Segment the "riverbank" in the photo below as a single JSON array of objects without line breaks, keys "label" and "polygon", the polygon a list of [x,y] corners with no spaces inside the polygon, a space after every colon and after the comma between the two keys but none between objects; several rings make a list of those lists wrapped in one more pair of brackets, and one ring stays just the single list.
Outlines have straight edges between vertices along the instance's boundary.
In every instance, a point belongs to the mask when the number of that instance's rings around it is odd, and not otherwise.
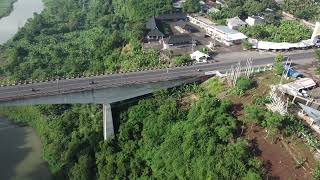
[{"label": "riverbank", "polygon": [[0,141],[1,145],[0,152],[0,157],[1,161],[0,166],[1,173],[0,174],[0,179],[37,179],[42,180],[52,179],[47,164],[41,157],[41,143],[40,139],[35,132],[31,127],[17,125],[0,116]]},{"label": "riverbank", "polygon": [[13,4],[18,0],[0,0],[0,19],[4,17],[9,15],[12,11],[14,7]]},{"label": "riverbank", "polygon": [[16,1],[16,3],[13,3],[13,7],[12,10],[9,15],[0,19],[0,44],[4,44],[5,43],[13,37],[18,32],[19,28],[23,27],[29,18],[32,18],[34,15],[34,13],[41,13],[44,8],[44,3],[40,0],[0,0],[0,2],[5,1]]}]

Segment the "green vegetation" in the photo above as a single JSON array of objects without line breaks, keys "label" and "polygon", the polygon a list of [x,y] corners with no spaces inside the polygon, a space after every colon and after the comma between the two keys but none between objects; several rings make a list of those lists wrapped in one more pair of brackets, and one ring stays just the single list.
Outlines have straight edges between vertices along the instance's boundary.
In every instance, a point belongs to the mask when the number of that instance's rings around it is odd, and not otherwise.
[{"label": "green vegetation", "polygon": [[[102,118],[101,105],[59,105],[31,106],[1,109],[2,113],[15,121],[28,124],[36,129],[42,141],[43,147],[43,157],[48,163],[51,171],[56,179],[194,179],[262,179],[261,163],[255,156],[250,148],[250,143],[237,133],[239,125],[232,113],[231,102],[227,100],[219,100],[214,96],[224,90],[222,83],[215,78],[200,87],[198,85],[188,86],[181,90],[160,91],[150,98],[143,100],[123,111],[114,119],[119,121],[119,130],[115,138],[107,141],[103,141],[102,130]],[[4,72],[10,79],[19,80],[41,78],[81,73],[91,73],[126,70],[142,67],[161,66],[157,51],[151,50],[145,52],[141,47],[140,40],[144,33],[145,21],[151,16],[171,11],[171,0],[158,1],[154,0],[89,0],[85,1],[71,0],[47,0],[44,12],[28,22],[11,41],[2,47],[5,63]],[[259,123],[270,130],[277,129],[283,129],[285,122],[295,123],[287,118],[282,118],[273,113],[261,113],[258,107],[247,112],[247,123],[252,124]],[[255,81],[250,78],[241,77],[237,82],[236,87],[239,91],[244,92],[254,87]],[[246,6],[250,6],[250,11],[246,12],[241,9],[245,4],[236,9],[235,5],[241,1],[228,1],[230,10],[241,15],[253,13],[257,7],[251,6],[247,1]],[[175,59],[174,64],[186,63],[191,58],[182,56]],[[264,102],[264,98],[257,98],[257,104]],[[189,0],[187,4],[197,2]],[[187,11],[193,11],[189,6]],[[262,7],[274,6],[269,4]],[[287,126],[293,128],[297,126]]]},{"label": "green vegetation", "polygon": [[19,80],[51,77],[57,75],[61,76],[70,74],[93,73],[103,72],[107,71],[111,72],[123,70],[136,69],[142,67],[152,67],[164,65],[159,61],[158,52],[151,50],[147,52],[143,51],[139,40],[143,35],[146,20],[153,15],[160,14],[171,10],[171,0],[159,1],[149,0],[139,1],[131,0],[124,2],[121,0],[91,0],[87,1],[65,0],[48,0],[46,3],[47,9],[30,20],[4,48],[4,55],[6,59],[5,69],[7,74],[14,80]]},{"label": "green vegetation", "polygon": [[5,16],[9,14],[11,11],[13,7],[13,3],[17,0],[0,0],[0,18]]},{"label": "green vegetation", "polygon": [[320,50],[315,50],[315,54],[317,61],[317,69],[316,70],[319,75],[320,73]]},{"label": "green vegetation", "polygon": [[320,16],[320,5],[318,0],[304,0],[303,3],[299,0],[284,0],[284,2],[283,9],[288,12],[299,18],[307,20],[319,20]]},{"label": "green vegetation", "polygon": [[285,69],[283,64],[282,63],[284,59],[284,56],[283,55],[278,53],[278,55],[277,53],[274,59],[273,67],[273,71],[278,75],[282,75]]},{"label": "green vegetation", "polygon": [[244,91],[248,90],[254,87],[255,83],[255,81],[251,78],[244,77],[240,77],[237,81],[236,83],[236,87],[241,90]]},{"label": "green vegetation", "polygon": [[180,65],[185,64],[192,61],[191,57],[187,55],[181,55],[183,56],[178,56],[173,59],[173,64],[176,65]]},{"label": "green vegetation", "polygon": [[252,44],[250,43],[246,40],[242,42],[241,45],[244,50],[252,49]]},{"label": "green vegetation", "polygon": [[205,91],[209,94],[213,96],[215,96],[224,91],[225,89],[226,88],[221,80],[222,79],[216,78],[211,78],[201,85],[202,89],[203,87]]},{"label": "green vegetation", "polygon": [[179,102],[184,95],[192,92],[187,87],[187,92],[158,92],[153,98],[142,100],[136,105],[132,106],[128,111],[121,114],[119,132],[114,140],[103,141],[101,133],[101,121],[102,115],[99,107],[88,105],[60,106],[47,106],[8,108],[1,110],[9,117],[16,120],[23,120],[35,128],[43,141],[44,156],[56,178],[85,179],[116,179],[149,178],[165,179],[176,178],[199,178],[204,179],[208,178],[239,179],[252,176],[261,177],[261,163],[257,160],[249,149],[248,142],[235,134],[237,125],[236,121],[230,113],[231,103],[227,101],[221,101],[200,91],[199,99],[186,109],[179,108]]},{"label": "green vegetation", "polygon": [[313,180],[317,180],[320,179],[320,162],[318,162],[316,167],[313,173]]},{"label": "green vegetation", "polygon": [[[277,21],[279,14],[278,16],[277,12],[279,8],[277,4],[276,4],[274,0],[240,0],[242,1],[236,0],[228,0],[227,3],[227,7],[221,7],[219,12],[211,13],[208,15],[210,16],[212,20],[219,24],[225,24],[225,20],[228,18],[232,18],[233,17],[238,16],[241,18],[245,18],[250,15],[255,15],[263,12],[267,18],[268,23],[273,23]],[[276,12],[274,13],[264,11],[268,8],[272,9]]]},{"label": "green vegetation", "polygon": [[199,0],[186,0],[186,1],[183,6],[183,11],[189,13],[194,13],[199,12],[201,7],[200,6]]},{"label": "green vegetation", "polygon": [[253,88],[254,86],[255,88],[256,83],[254,79],[242,76],[243,77],[238,78],[237,83],[236,81],[236,85],[232,90],[232,92],[238,95],[242,95],[243,94],[248,90]]},{"label": "green vegetation", "polygon": [[244,27],[240,29],[240,31],[249,37],[254,38],[260,40],[275,42],[289,42],[294,43],[298,42],[302,40],[305,40],[310,38],[312,33],[311,29],[310,29],[296,21],[290,21],[284,20],[279,23],[279,25],[269,24],[264,24],[253,26]]}]

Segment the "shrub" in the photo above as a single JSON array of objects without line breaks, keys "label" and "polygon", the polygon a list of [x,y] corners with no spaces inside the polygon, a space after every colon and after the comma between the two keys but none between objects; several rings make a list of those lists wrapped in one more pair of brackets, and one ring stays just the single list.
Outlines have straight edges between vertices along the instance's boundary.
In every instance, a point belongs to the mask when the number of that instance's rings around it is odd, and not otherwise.
[{"label": "shrub", "polygon": [[252,44],[247,41],[243,41],[241,45],[244,50],[247,50],[252,48]]},{"label": "shrub", "polygon": [[236,84],[236,88],[240,90],[241,91],[245,91],[250,89],[254,87],[255,85],[255,81],[253,79],[246,77],[241,77],[237,80]]},{"label": "shrub", "polygon": [[174,58],[173,63],[175,65],[179,65],[184,64],[191,61],[191,58],[189,56],[185,55],[183,56],[178,56]]}]

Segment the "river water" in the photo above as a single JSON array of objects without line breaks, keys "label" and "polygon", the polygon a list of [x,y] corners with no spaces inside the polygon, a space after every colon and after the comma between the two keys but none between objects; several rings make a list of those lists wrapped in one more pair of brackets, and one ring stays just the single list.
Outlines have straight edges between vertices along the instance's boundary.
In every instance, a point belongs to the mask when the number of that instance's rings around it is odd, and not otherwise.
[{"label": "river water", "polygon": [[[46,162],[41,157],[41,141],[33,129],[29,127],[22,127],[14,124],[2,117],[0,117],[0,180],[30,180],[36,179],[39,180],[50,180],[51,178]],[[20,27],[24,26],[28,19],[33,17],[33,13],[40,13],[44,8],[43,0],[18,0],[14,5],[13,11],[11,12],[9,16],[0,19],[0,44],[5,43],[15,35]]]},{"label": "river water", "polygon": [[44,9],[44,5],[42,1],[43,0],[18,0],[14,5],[13,11],[11,12],[9,16],[1,18],[0,21],[0,44],[3,44],[13,37],[17,32],[20,27],[24,26],[28,19],[33,17],[33,13],[39,13]]},{"label": "river water", "polygon": [[29,127],[22,127],[10,122],[4,118],[0,116],[0,179],[3,180],[21,180],[19,179],[28,180],[50,180],[51,176],[49,172],[48,167],[45,161],[41,159],[41,142],[39,138],[33,129]]}]

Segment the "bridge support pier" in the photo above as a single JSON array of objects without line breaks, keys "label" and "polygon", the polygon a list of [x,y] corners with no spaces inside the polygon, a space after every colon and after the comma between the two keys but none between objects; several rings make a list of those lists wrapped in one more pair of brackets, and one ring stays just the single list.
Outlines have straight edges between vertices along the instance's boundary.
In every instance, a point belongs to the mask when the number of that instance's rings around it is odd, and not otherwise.
[{"label": "bridge support pier", "polygon": [[103,130],[104,140],[108,139],[106,138],[113,137],[114,135],[114,130],[112,114],[111,105],[109,104],[103,104]]}]

